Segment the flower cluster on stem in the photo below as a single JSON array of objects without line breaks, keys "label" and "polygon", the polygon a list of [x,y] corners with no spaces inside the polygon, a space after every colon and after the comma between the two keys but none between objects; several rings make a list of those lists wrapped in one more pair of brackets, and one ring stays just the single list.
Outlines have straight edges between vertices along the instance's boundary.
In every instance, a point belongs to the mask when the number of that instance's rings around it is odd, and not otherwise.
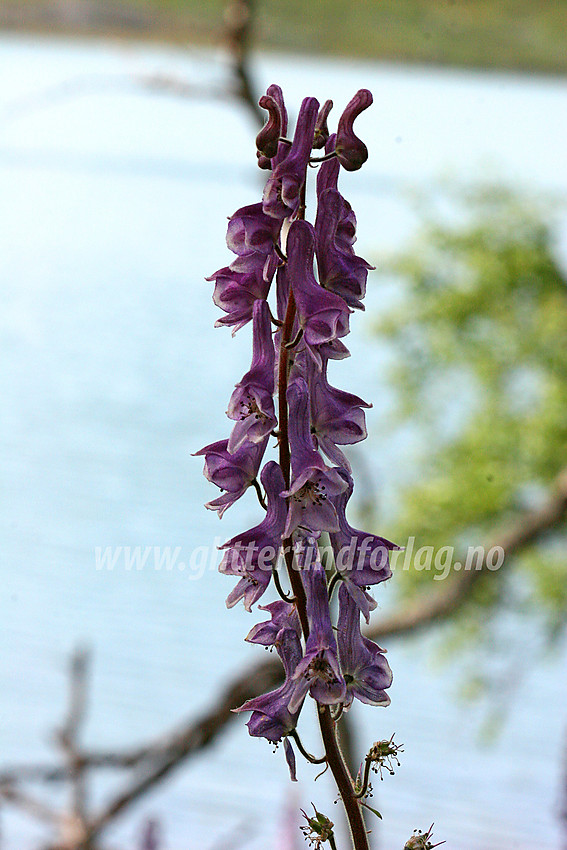
[{"label": "flower cluster on stem", "polygon": [[[239,579],[226,600],[229,608],[241,600],[249,612],[272,586],[280,598],[260,607],[270,618],[253,626],[246,639],[277,651],[285,672],[285,681],[278,689],[250,700],[235,711],[251,713],[247,724],[250,734],[278,744],[282,740],[292,779],[297,775],[294,745],[307,760],[329,766],[347,815],[355,850],[369,850],[362,808],[365,804],[341,754],[336,732],[337,718],[356,701],[378,706],[387,706],[392,675],[383,650],[361,634],[361,616],[367,620],[376,604],[368,589],[390,578],[389,552],[397,546],[384,538],[351,527],[345,514],[355,485],[344,447],[366,439],[365,411],[370,405],[353,393],[334,387],[328,379],[329,362],[350,356],[345,343],[353,310],[362,309],[370,264],[355,254],[356,216],[337,186],[340,170],[357,171],[369,157],[366,145],[353,133],[353,120],[373,102],[368,90],[359,90],[340,116],[336,134],[330,134],[326,123],[333,104],[308,97],[302,102],[292,140],[286,137],[288,120],[281,88],[273,84],[259,102],[269,115],[256,140],[258,165],[269,172],[261,202],[240,208],[229,218],[227,244],[236,259],[207,278],[215,282],[213,301],[225,314],[216,324],[237,330],[252,322],[252,361],[228,402],[227,417],[234,423],[228,436],[196,452],[205,457],[205,475],[222,493],[205,506],[221,515],[252,486],[265,513],[259,524],[224,543],[220,571]],[[324,751],[323,757],[312,757],[302,746],[297,727],[301,713],[309,700],[316,705]],[[305,219],[306,181],[309,167],[317,165],[317,206],[314,225]],[[334,844],[332,824],[318,812],[308,823],[317,846],[325,839]],[[329,535],[335,566],[323,566],[319,551],[322,535]],[[277,440],[277,458],[264,462],[272,434]],[[292,592],[283,593],[280,573],[285,573]],[[337,615],[330,599],[338,583]]]}]

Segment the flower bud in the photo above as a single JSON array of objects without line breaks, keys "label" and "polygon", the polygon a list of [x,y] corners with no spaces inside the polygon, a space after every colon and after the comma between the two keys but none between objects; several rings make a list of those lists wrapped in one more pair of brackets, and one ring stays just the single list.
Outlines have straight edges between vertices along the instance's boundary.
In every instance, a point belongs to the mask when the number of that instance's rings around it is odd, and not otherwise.
[{"label": "flower bud", "polygon": [[329,137],[329,132],[327,124],[327,118],[333,106],[333,100],[327,100],[320,109],[318,114],[315,126],[313,148],[316,149],[323,149]]},{"label": "flower bud", "polygon": [[[258,134],[256,138],[256,145],[258,152],[268,160],[275,156],[278,150],[278,144],[281,133],[282,118],[279,107],[274,98],[270,95],[266,94],[261,96],[259,100],[259,105],[268,111],[269,115],[266,124]],[[259,167],[266,167],[263,164]]]},{"label": "flower bud", "polygon": [[335,149],[338,160],[347,171],[354,171],[359,169],[368,158],[368,151],[366,145],[354,134],[353,123],[357,116],[371,105],[373,101],[372,93],[365,89],[360,89],[349,103],[342,114],[338,124]]}]

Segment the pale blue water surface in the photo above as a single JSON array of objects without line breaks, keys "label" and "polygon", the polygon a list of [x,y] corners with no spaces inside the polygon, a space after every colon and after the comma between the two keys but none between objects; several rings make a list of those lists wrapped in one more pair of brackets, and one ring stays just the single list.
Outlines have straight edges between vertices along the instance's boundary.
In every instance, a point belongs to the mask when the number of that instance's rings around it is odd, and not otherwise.
[{"label": "pale blue water surface", "polygon": [[[249,362],[249,338],[212,328],[216,315],[204,276],[229,261],[224,242],[227,215],[260,195],[250,119],[236,103],[173,96],[144,88],[135,78],[157,72],[208,85],[221,83],[227,73],[221,55],[151,47],[35,41],[5,37],[0,40],[0,345],[2,524],[0,607],[0,764],[49,756],[52,731],[64,712],[67,657],[76,643],[87,642],[95,653],[87,742],[94,747],[113,747],[145,740],[208,705],[224,679],[263,655],[241,640],[255,620],[240,609],[223,608],[231,581],[209,571],[196,581],[189,570],[96,570],[96,546],[181,546],[179,559],[188,565],[191,551],[259,521],[254,499],[245,498],[220,521],[201,507],[213,494],[190,452],[228,433],[224,411],[230,390]],[[400,246],[415,221],[405,192],[447,174],[465,181],[489,174],[517,186],[566,193],[566,81],[334,62],[311,62],[271,56],[256,60],[259,88],[277,79],[295,107],[305,94],[333,98],[340,109],[361,85],[374,91],[375,106],[358,120],[372,156],[362,173],[344,176],[342,187],[359,215],[359,253],[371,257]],[[360,740],[366,743],[395,731],[406,747],[402,768],[378,788],[381,847],[401,847],[413,829],[436,821],[436,834],[455,850],[548,850],[558,847],[557,806],[566,700],[564,651],[544,666],[529,635],[519,662],[520,686],[512,693],[504,730],[492,748],[479,747],[480,710],[454,701],[454,681],[427,666],[427,651],[417,642],[388,649],[395,678],[390,709],[361,711]],[[224,737],[144,801],[117,826],[113,842],[130,848],[145,813],[161,818],[169,850],[230,846],[235,831],[250,850],[272,843],[290,788],[282,757],[262,742],[248,739],[243,723],[236,723]],[[367,314],[355,317],[350,359],[336,366],[335,381],[373,401],[366,452],[382,501],[404,462],[406,446],[396,439],[386,446],[373,437],[381,423],[384,352],[370,334],[371,317],[393,293],[377,274],[370,278]],[[4,813],[4,847],[25,850],[34,847],[35,828],[20,816]],[[297,802],[329,801],[325,779],[312,788],[312,771],[302,764]],[[95,791],[103,797],[115,781],[109,777]]]}]

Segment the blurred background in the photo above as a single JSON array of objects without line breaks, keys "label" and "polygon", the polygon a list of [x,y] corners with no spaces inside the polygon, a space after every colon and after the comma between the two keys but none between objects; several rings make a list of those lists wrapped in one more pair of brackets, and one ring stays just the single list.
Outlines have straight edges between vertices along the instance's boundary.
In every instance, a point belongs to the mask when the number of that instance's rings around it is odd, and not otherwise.
[{"label": "blurred background", "polygon": [[[191,452],[227,435],[226,404],[233,386],[250,364],[250,335],[212,328],[218,316],[205,277],[231,259],[224,243],[227,215],[260,198],[263,176],[255,165],[256,99],[272,81],[281,84],[293,119],[304,95],[334,99],[334,123],[358,87],[372,90],[375,104],[356,121],[371,154],[362,172],[341,175],[341,190],[358,214],[358,253],[372,262],[365,313],[353,317],[349,359],[336,364],[331,382],[374,403],[367,416],[369,439],[349,453],[357,479],[355,523],[414,549],[377,598],[394,680],[387,710],[356,706],[350,714],[354,752],[394,733],[405,750],[395,775],[375,782],[373,848],[402,848],[414,829],[435,824],[435,837],[456,850],[565,850],[567,843],[566,521],[567,493],[567,161],[567,1],[425,0],[394,2],[193,2],[189,0],[0,0],[0,478],[2,482],[0,616],[0,849],[175,850],[304,846],[293,812],[314,802],[329,807],[332,785],[302,763],[298,786],[291,787],[283,757],[222,713],[223,691],[266,659],[242,638],[259,618],[223,605],[233,581],[218,575],[203,551],[258,522],[257,503],[246,495],[220,522],[202,504],[214,496]],[[499,571],[424,569],[417,550],[453,546],[460,560],[476,545],[504,545],[509,554]],[[307,722],[305,740],[318,750],[316,730]]]}]

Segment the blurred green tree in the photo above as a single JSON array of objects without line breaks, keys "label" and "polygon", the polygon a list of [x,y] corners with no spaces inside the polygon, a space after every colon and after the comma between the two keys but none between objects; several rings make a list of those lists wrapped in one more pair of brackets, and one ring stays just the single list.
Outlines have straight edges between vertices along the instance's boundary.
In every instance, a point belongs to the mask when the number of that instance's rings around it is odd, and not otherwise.
[{"label": "blurred green tree", "polygon": [[440,568],[397,570],[396,585],[401,596],[400,610],[409,622],[386,622],[383,630],[411,631],[412,618],[404,614],[415,606],[413,620],[417,625],[452,616],[455,627],[453,645],[494,647],[503,612],[538,619],[548,640],[559,636],[567,620],[567,474],[567,281],[558,259],[551,204],[519,198],[506,189],[491,186],[452,196],[442,211],[431,214],[410,247],[387,264],[401,282],[401,295],[394,308],[378,321],[378,331],[393,347],[391,383],[396,401],[392,427],[419,422],[412,479],[400,493],[393,539],[403,540],[415,534],[415,548],[433,545],[436,558],[444,547],[455,546],[456,558],[470,546],[502,542],[507,553],[502,569],[467,575],[452,566],[441,582]]}]

